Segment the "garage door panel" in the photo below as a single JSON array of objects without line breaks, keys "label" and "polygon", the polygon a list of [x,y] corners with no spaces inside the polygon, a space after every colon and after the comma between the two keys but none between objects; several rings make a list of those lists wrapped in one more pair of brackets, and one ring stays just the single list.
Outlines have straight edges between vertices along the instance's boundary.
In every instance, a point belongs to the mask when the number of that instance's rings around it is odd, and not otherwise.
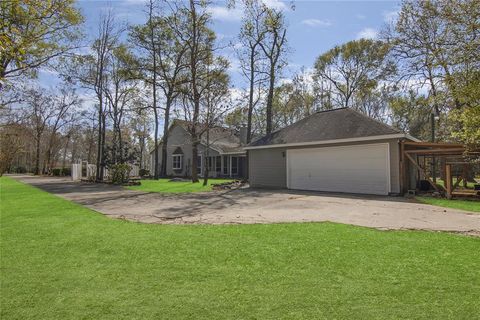
[{"label": "garage door panel", "polygon": [[389,194],[388,144],[376,144],[372,145],[361,145],[355,146],[300,149],[288,150],[287,154],[288,162],[287,170],[288,170],[289,189],[313,190],[339,192],[378,194]]}]

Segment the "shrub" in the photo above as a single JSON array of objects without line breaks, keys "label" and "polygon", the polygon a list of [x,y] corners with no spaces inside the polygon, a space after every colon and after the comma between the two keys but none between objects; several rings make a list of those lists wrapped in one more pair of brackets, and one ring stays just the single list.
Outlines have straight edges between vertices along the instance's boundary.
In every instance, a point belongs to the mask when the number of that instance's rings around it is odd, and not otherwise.
[{"label": "shrub", "polygon": [[26,167],[20,166],[16,168],[16,173],[20,173],[24,174],[22,173],[27,173],[27,171]]},{"label": "shrub", "polygon": [[63,168],[62,169],[62,175],[65,176],[71,176],[71,168],[69,167],[65,167]]},{"label": "shrub", "polygon": [[150,171],[147,169],[140,169],[139,172],[140,177],[150,176]]},{"label": "shrub", "polygon": [[129,174],[131,169],[129,164],[115,164],[110,166],[109,168],[110,172],[111,180],[113,184],[121,184],[128,183],[129,179]]},{"label": "shrub", "polygon": [[26,168],[22,166],[16,166],[18,167],[13,167],[8,171],[11,173],[15,173],[22,174],[27,172]]},{"label": "shrub", "polygon": [[62,174],[62,169],[60,168],[53,168],[52,171],[52,175],[55,176],[61,176]]}]

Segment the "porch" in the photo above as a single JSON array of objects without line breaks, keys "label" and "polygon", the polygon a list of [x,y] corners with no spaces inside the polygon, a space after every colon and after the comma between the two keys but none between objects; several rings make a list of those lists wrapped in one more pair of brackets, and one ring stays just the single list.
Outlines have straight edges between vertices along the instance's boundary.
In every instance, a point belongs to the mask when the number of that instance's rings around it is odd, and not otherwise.
[{"label": "porch", "polygon": [[209,156],[199,155],[197,161],[197,166],[199,171],[199,175],[203,177],[205,169],[208,165],[209,177],[218,178],[236,178],[241,179],[246,177],[246,154],[222,154],[224,155]]}]

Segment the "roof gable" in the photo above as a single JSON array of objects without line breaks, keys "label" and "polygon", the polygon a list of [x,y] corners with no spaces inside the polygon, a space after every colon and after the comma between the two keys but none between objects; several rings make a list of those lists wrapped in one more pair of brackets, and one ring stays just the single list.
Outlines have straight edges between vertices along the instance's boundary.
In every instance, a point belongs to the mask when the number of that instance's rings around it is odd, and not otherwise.
[{"label": "roof gable", "polygon": [[378,121],[350,108],[341,108],[330,110],[317,112],[291,125],[272,133],[252,142],[249,146],[257,146],[298,143],[321,141],[327,141],[341,139],[348,139],[388,135],[402,133],[392,127]]},{"label": "roof gable", "polygon": [[[239,135],[236,131],[231,129],[219,126],[216,126],[211,128],[209,132],[210,148],[215,150],[221,153],[242,153],[244,152],[243,148],[244,146],[241,142]],[[180,127],[186,134],[190,135],[188,126],[191,125],[188,121],[178,119],[174,119],[171,124],[169,128],[169,134],[172,134],[174,127]],[[201,138],[200,144],[207,145],[206,137],[206,133],[204,133]]]}]

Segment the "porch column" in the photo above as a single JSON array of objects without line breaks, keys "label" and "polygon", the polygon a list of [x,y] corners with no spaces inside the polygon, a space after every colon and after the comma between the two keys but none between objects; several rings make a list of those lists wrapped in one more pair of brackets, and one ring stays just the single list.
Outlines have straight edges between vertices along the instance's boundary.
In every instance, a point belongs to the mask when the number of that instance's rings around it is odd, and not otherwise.
[{"label": "porch column", "polygon": [[220,175],[221,177],[224,173],[224,156],[222,155],[220,156],[221,160],[221,168]]},{"label": "porch column", "polygon": [[229,172],[229,176],[231,179],[232,175],[232,156],[229,156],[229,161],[230,165]]}]

